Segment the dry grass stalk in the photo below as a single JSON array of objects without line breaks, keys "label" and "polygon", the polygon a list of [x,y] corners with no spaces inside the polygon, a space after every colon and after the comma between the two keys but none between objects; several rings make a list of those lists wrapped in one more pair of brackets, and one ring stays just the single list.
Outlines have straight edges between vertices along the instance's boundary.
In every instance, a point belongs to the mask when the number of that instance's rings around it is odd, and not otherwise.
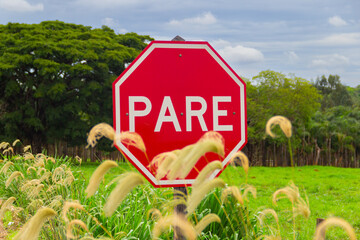
[{"label": "dry grass stalk", "polygon": [[197,235],[201,234],[201,233],[209,224],[213,222],[217,222],[220,223],[221,221],[217,214],[209,214],[207,215],[201,219],[201,221],[195,226],[195,230],[197,234]]},{"label": "dry grass stalk", "polygon": [[152,219],[155,220],[160,220],[158,219],[162,218],[162,214],[161,214],[160,210],[153,208],[149,210],[147,214],[148,214],[148,218],[150,215]]},{"label": "dry grass stalk", "polygon": [[[196,239],[196,232],[192,224],[182,217],[175,214],[176,215],[170,215],[159,219],[159,220],[155,225],[153,229],[152,236],[153,234],[153,239],[159,239],[160,235],[171,227],[173,227],[173,229],[178,229],[179,233],[180,231],[184,237],[189,240],[193,240]],[[176,230],[175,233],[176,235]]]},{"label": "dry grass stalk", "polygon": [[135,147],[145,153],[146,152],[146,148],[144,143],[141,137],[138,133],[125,131],[120,133],[120,136],[116,136],[115,142],[119,137],[120,142],[121,142],[127,146],[131,146]]},{"label": "dry grass stalk", "polygon": [[92,146],[90,147],[95,147],[95,146],[100,138],[105,137],[112,141],[116,140],[115,139],[115,132],[113,128],[113,127],[106,123],[101,123],[96,125],[90,130],[87,140],[88,144],[87,147]]},{"label": "dry grass stalk", "polygon": [[78,202],[77,201],[71,202],[68,201],[64,203],[61,215],[62,215],[62,217],[67,224],[69,221],[68,217],[67,216],[68,211],[69,213],[70,208],[78,209],[84,211],[85,211],[84,207]]},{"label": "dry grass stalk", "polygon": [[6,174],[6,173],[10,167],[11,166],[12,166],[15,164],[9,161],[7,162],[6,162],[4,166],[0,169],[0,175],[2,173]]},{"label": "dry grass stalk", "polygon": [[15,147],[17,143],[21,143],[22,142],[18,139],[16,139],[12,144],[13,147]]},{"label": "dry grass stalk", "polygon": [[322,222],[317,226],[314,239],[317,240],[325,240],[326,232],[327,229],[331,227],[336,226],[343,228],[347,233],[350,239],[352,240],[356,240],[356,236],[355,231],[351,225],[346,221],[340,218],[334,217],[332,217],[327,219]]},{"label": "dry grass stalk", "polygon": [[191,186],[195,187],[201,184],[206,180],[207,180],[212,173],[216,170],[218,169],[222,169],[222,163],[219,161],[212,161],[203,168],[197,177],[193,185]]},{"label": "dry grass stalk", "polygon": [[223,203],[227,198],[230,194],[231,195],[242,205],[244,205],[244,200],[242,195],[238,187],[234,186],[229,186],[231,187],[228,187],[222,191],[222,194],[221,199]]},{"label": "dry grass stalk", "polygon": [[258,218],[261,226],[262,225],[264,224],[264,220],[267,215],[272,215],[278,225],[279,223],[279,221],[277,213],[276,214],[275,210],[271,209],[266,209],[260,212]]},{"label": "dry grass stalk", "polygon": [[7,199],[2,205],[0,209],[0,220],[1,222],[4,217],[6,211],[9,210],[13,203],[16,199],[15,197],[11,197]]},{"label": "dry grass stalk", "polygon": [[275,116],[271,118],[270,118],[267,123],[266,126],[266,133],[272,137],[276,137],[276,135],[271,131],[272,129],[275,125],[279,125],[281,129],[287,138],[290,138],[292,135],[292,127],[291,123],[286,117],[280,116]]},{"label": "dry grass stalk", "polygon": [[115,161],[107,160],[106,160],[98,167],[97,168],[92,175],[89,181],[89,183],[85,191],[86,195],[87,193],[87,198],[92,197],[90,196],[94,195],[100,184],[104,176],[111,168],[119,166],[118,165]]},{"label": "dry grass stalk", "polygon": [[33,154],[29,152],[25,152],[24,155],[24,160],[34,160],[35,158]]},{"label": "dry grass stalk", "polygon": [[140,174],[133,172],[131,172],[126,174],[122,179],[120,179],[117,185],[113,190],[109,196],[104,206],[104,211],[106,216],[111,216],[122,201],[131,190],[138,185],[143,184],[144,184],[144,180],[142,176]]},{"label": "dry grass stalk", "polygon": [[1,142],[0,145],[0,149],[5,149],[9,147],[11,145],[7,142]]},{"label": "dry grass stalk", "polygon": [[43,208],[39,210],[38,210],[36,214],[29,220],[17,234],[14,238],[14,240],[24,240],[22,239],[31,240],[37,240],[41,229],[43,225],[48,219],[53,217],[57,215],[55,211],[53,209],[49,208]]},{"label": "dry grass stalk", "polygon": [[249,161],[247,156],[241,151],[240,151],[236,153],[231,157],[230,162],[231,163],[235,165],[238,159],[240,159],[241,166],[242,166],[247,176],[249,168]]},{"label": "dry grass stalk", "polygon": [[31,146],[32,145],[26,145],[28,146],[24,146],[23,151],[25,153],[29,151],[31,152],[32,151]]},{"label": "dry grass stalk", "polygon": [[89,231],[85,223],[82,221],[78,219],[73,219],[75,220],[70,221],[67,225],[66,237],[69,239],[73,239],[77,238],[77,237],[73,235],[72,230],[74,229],[74,225],[78,225],[79,226],[84,230],[87,232]]},{"label": "dry grass stalk", "polygon": [[189,197],[187,201],[187,212],[188,210],[187,216],[190,216],[195,210],[198,205],[208,192],[210,192],[212,189],[220,187],[223,188],[225,187],[225,183],[222,179],[218,178],[212,180],[202,184],[201,186],[195,187],[193,189],[192,193]]},{"label": "dry grass stalk", "polygon": [[24,180],[24,176],[20,171],[16,171],[12,173],[5,183],[5,188],[7,189],[10,185],[14,179],[18,178],[19,176],[23,178]]}]

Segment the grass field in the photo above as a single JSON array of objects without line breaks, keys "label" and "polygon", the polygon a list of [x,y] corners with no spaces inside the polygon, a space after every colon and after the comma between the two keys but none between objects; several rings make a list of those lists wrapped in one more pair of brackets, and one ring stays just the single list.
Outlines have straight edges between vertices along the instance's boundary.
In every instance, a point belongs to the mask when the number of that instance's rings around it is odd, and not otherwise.
[{"label": "grass field", "polygon": [[[292,180],[300,191],[302,197],[305,199],[305,194],[309,199],[311,214],[309,219],[304,219],[301,215],[296,218],[297,239],[312,239],[315,231],[316,218],[327,218],[333,216],[341,217],[347,221],[355,228],[357,235],[360,235],[360,169],[348,169],[331,167],[311,166],[305,166],[307,167],[287,168],[251,167],[249,173],[247,183],[254,186],[257,190],[257,199],[250,197],[248,205],[250,212],[255,215],[262,210],[269,208],[273,208],[278,213],[281,227],[281,234],[284,239],[292,239],[291,204],[287,199],[281,199],[276,206],[272,203],[272,195],[276,190],[287,186]],[[223,172],[221,176],[228,185],[240,186],[246,182],[245,174],[241,167],[234,167],[230,166]],[[116,176],[127,171],[137,171],[131,165],[124,163],[118,168],[112,169],[105,177],[105,183],[108,182]],[[80,169],[85,179],[89,179],[92,173],[96,168],[98,164],[91,164],[87,163],[82,165]],[[343,239],[345,235],[338,229],[330,230],[327,239]]]}]

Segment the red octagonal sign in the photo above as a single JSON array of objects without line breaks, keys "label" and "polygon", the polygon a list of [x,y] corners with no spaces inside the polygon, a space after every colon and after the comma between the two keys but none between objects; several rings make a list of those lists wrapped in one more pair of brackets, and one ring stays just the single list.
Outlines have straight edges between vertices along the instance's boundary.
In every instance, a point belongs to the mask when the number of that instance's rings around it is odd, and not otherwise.
[{"label": "red octagonal sign", "polygon": [[[133,147],[128,147],[118,141],[116,145],[127,157],[132,163],[150,182],[155,187],[191,186],[198,174],[208,162],[220,159],[216,154],[208,154],[200,159],[185,179],[170,180],[165,178],[157,180],[153,171],[149,166],[151,159],[160,153],[182,148],[197,141],[208,131],[218,131],[225,139],[225,157],[221,159],[224,169],[227,165],[232,155],[244,146],[247,141],[246,100],[246,87],[243,81],[207,42],[195,42],[153,41],[147,47],[116,80],[113,85],[114,127],[118,135],[123,131],[137,132],[143,139],[147,149],[146,154]],[[222,171],[215,171],[211,178],[217,177]]]}]

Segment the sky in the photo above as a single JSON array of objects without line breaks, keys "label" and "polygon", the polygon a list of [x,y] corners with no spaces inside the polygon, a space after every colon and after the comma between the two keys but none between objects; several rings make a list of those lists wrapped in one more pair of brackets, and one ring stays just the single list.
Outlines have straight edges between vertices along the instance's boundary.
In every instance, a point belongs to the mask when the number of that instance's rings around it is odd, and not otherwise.
[{"label": "sky", "polygon": [[178,35],[189,41],[208,41],[233,69],[242,77],[250,79],[263,70],[272,70],[286,74],[294,74],[299,77],[312,81],[323,75],[338,74],[343,84],[354,87],[360,84],[360,0],[224,0],[220,1],[210,0],[183,0],[179,1],[171,0],[0,0],[0,24],[5,24],[9,22],[30,23],[38,23],[49,20],[57,20],[99,28],[104,24],[113,29],[118,33],[134,32],[144,35],[149,35],[157,40],[170,40]]}]

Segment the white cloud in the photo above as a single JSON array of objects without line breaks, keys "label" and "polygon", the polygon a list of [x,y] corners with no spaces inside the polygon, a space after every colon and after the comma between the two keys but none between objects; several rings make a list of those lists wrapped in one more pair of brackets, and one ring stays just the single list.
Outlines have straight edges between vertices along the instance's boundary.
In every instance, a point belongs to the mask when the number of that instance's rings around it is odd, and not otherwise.
[{"label": "white cloud", "polygon": [[116,33],[127,33],[128,31],[127,29],[123,28],[122,29],[118,21],[112,18],[107,17],[107,18],[102,19],[101,21],[102,25],[105,25],[115,30]]},{"label": "white cloud", "polygon": [[296,63],[299,59],[298,55],[293,51],[289,51],[284,53],[287,57],[290,63]]},{"label": "white cloud", "polygon": [[264,60],[264,56],[261,51],[258,50],[254,48],[250,48],[239,45],[238,45],[234,47],[230,46],[227,46],[219,50],[218,52],[226,61],[233,62],[251,63],[256,62],[260,62]]},{"label": "white cloud", "polygon": [[216,23],[217,21],[216,17],[210,12],[207,12],[192,18],[187,18],[180,20],[171,20],[169,23],[169,24],[174,26],[183,25],[194,25],[192,24],[201,25],[208,25]]},{"label": "white cloud", "polygon": [[360,32],[353,32],[355,33],[350,33],[336,34],[329,36],[323,39],[319,40],[319,43],[323,45],[333,45],[337,46],[350,45],[359,45],[360,43]]},{"label": "white cloud", "polygon": [[312,60],[312,66],[317,67],[335,67],[347,65],[350,63],[350,59],[342,55],[336,54],[332,54],[334,55],[329,55],[321,56],[316,59]]},{"label": "white cloud", "polygon": [[338,16],[332,16],[334,17],[330,17],[328,20],[328,22],[332,25],[336,27],[339,27],[347,25],[347,22],[340,17]]},{"label": "white cloud", "polygon": [[44,9],[44,5],[42,4],[41,3],[32,5],[25,0],[0,0],[0,8],[4,9],[8,11],[21,12],[26,12],[43,11]]}]

